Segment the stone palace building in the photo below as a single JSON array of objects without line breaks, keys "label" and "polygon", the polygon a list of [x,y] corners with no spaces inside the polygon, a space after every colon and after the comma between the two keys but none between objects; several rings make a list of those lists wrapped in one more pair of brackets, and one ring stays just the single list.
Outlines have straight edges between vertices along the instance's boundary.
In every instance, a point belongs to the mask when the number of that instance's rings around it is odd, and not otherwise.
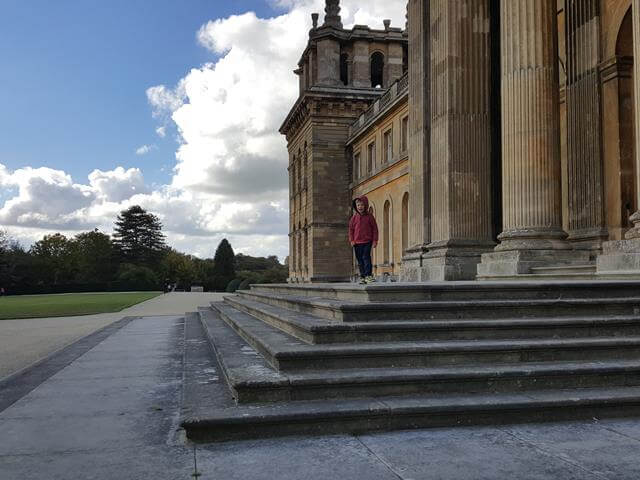
[{"label": "stone palace building", "polygon": [[348,280],[356,270],[346,231],[353,197],[367,194],[380,228],[380,241],[372,256],[376,276],[409,281],[565,278],[626,278],[640,274],[640,245],[638,113],[634,98],[640,99],[640,62],[634,65],[634,53],[640,53],[640,0],[409,0],[405,28],[394,27],[386,20],[381,31],[358,25],[346,30],[341,23],[339,0],[327,0],[323,22],[313,13],[309,40],[294,73],[299,76],[300,94],[280,129],[288,141],[290,192],[290,282],[320,282]]}]

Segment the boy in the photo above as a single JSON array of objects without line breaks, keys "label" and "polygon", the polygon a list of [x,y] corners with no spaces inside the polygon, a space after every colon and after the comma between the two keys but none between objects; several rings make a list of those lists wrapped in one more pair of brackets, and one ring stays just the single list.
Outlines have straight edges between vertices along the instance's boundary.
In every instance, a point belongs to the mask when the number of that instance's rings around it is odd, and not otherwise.
[{"label": "boy", "polygon": [[375,282],[375,279],[372,275],[371,248],[376,248],[378,241],[378,228],[374,216],[369,210],[368,200],[366,196],[361,196],[353,201],[352,205],[354,213],[349,223],[349,240],[354,250],[359,267],[361,284]]}]

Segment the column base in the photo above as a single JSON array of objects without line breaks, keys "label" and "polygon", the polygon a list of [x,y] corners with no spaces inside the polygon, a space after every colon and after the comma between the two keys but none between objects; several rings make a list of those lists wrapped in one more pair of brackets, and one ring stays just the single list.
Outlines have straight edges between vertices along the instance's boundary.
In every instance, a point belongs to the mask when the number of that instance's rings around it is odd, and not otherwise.
[{"label": "column base", "polygon": [[417,245],[406,250],[402,260],[402,265],[400,273],[400,282],[421,282],[427,280],[425,268],[423,266],[423,256],[426,251],[426,245]]},{"label": "column base", "polygon": [[591,255],[588,250],[573,250],[541,249],[539,250],[522,250],[496,251],[492,253],[487,253],[482,255],[482,260],[477,269],[478,280],[497,280],[506,277],[512,277],[520,275],[528,275],[532,273],[531,269],[535,267],[567,266],[588,264]]},{"label": "column base", "polygon": [[593,229],[587,229],[570,231],[567,240],[572,246],[574,250],[587,250],[591,252],[591,259],[595,260],[596,256],[602,251],[603,245],[606,241],[608,237],[608,231],[605,229],[595,228]]},{"label": "column base", "polygon": [[609,277],[614,276],[622,278],[640,276],[640,238],[631,238],[624,240],[603,242],[603,252],[597,257],[596,264],[596,272],[598,276],[605,276]]},{"label": "column base", "polygon": [[423,267],[426,279],[433,281],[448,281],[475,280],[477,272],[477,267],[481,260],[482,253],[490,252],[495,247],[495,243],[491,241],[468,241],[454,240],[450,241],[434,242],[428,245],[428,250],[423,256]]}]

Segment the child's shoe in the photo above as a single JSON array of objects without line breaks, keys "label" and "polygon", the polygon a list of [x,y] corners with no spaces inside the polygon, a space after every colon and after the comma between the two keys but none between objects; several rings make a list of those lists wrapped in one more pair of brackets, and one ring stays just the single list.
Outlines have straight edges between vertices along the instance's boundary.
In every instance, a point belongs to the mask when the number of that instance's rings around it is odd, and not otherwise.
[{"label": "child's shoe", "polygon": [[366,284],[367,282],[367,278],[363,277],[361,277],[358,283],[361,284]]},{"label": "child's shoe", "polygon": [[365,278],[365,283],[375,283],[376,281],[375,277],[371,276],[369,276]]}]

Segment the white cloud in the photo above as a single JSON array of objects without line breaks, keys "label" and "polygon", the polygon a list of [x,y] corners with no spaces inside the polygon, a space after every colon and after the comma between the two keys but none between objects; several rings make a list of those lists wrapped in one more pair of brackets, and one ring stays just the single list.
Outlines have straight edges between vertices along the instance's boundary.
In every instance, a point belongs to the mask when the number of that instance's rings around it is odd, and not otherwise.
[{"label": "white cloud", "polygon": [[148,154],[152,150],[158,148],[154,145],[147,145],[145,144],[136,149],[135,154],[141,156]]},{"label": "white cloud", "polygon": [[[158,85],[147,89],[146,95],[158,124],[156,134],[163,139],[171,122],[176,125],[179,143],[173,175],[169,184],[152,190],[146,186],[140,169],[119,167],[109,171],[94,170],[85,185],[74,184],[66,173],[47,169],[22,169],[11,172],[0,164],[0,185],[15,187],[17,193],[0,205],[0,223],[30,239],[46,229],[68,231],[97,227],[110,231],[117,212],[136,203],[160,216],[169,241],[177,249],[203,256],[212,256],[219,241],[228,237],[236,251],[257,255],[277,254],[283,259],[288,253],[288,230],[287,155],[285,141],[277,130],[298,95],[297,77],[292,73],[307,41],[313,11],[324,17],[324,0],[272,0],[284,12],[272,18],[260,18],[251,12],[208,22],[195,33],[198,42],[213,53],[215,61],[193,69],[174,86]],[[392,26],[404,27],[406,0],[341,0],[344,25],[368,24],[373,28],[381,28],[383,19],[392,18]],[[147,154],[153,145],[143,145],[138,152]]]}]

